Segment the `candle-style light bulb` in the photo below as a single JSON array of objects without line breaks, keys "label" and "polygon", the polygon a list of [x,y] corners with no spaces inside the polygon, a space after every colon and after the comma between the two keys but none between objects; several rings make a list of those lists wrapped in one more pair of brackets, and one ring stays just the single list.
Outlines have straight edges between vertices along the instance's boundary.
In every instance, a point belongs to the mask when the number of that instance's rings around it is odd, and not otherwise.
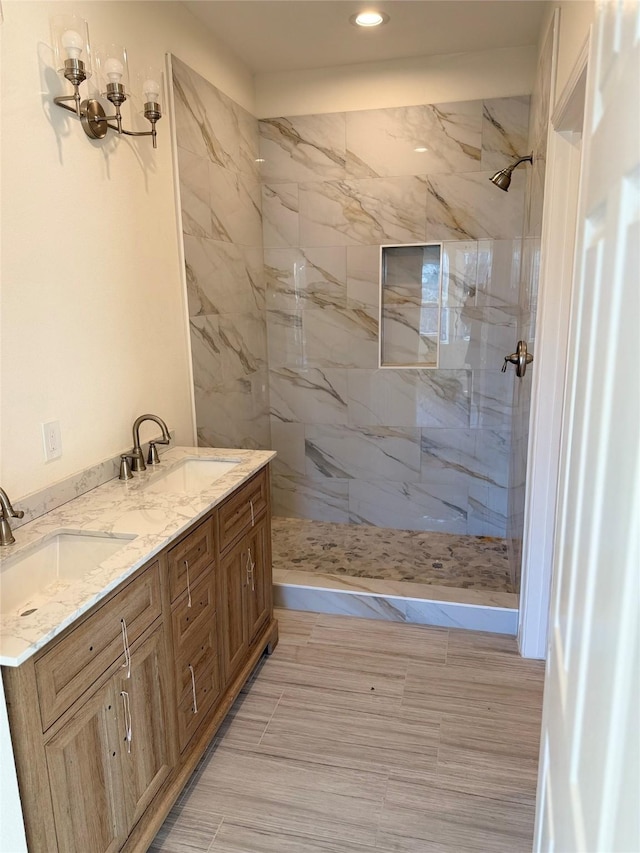
[{"label": "candle-style light bulb", "polygon": [[69,59],[76,60],[80,58],[84,44],[82,36],[74,30],[69,29],[62,34],[61,41],[62,46],[65,48]]},{"label": "candle-style light bulb", "polygon": [[104,65],[104,73],[110,83],[116,84],[120,82],[124,72],[124,65],[117,59],[112,57],[107,59]]},{"label": "candle-style light bulb", "polygon": [[160,93],[160,85],[155,79],[146,79],[143,83],[143,93],[145,102],[158,102]]}]

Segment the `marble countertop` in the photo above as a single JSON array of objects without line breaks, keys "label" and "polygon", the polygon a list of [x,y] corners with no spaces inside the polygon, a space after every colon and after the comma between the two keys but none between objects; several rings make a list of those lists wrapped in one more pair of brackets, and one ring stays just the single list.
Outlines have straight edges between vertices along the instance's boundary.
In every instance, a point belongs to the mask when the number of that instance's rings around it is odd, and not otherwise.
[{"label": "marble countertop", "polygon": [[[30,609],[28,602],[23,602],[16,612],[0,616],[0,665],[18,666],[86,612],[200,518],[275,457],[275,452],[233,449],[174,447],[163,454],[159,465],[137,474],[129,481],[111,480],[25,525],[15,532],[16,544],[0,549],[0,599],[2,592],[2,571],[10,568],[16,555],[28,554],[43,539],[61,532],[82,533],[100,533],[122,539],[122,548],[79,580],[56,583],[47,588],[47,597],[37,597],[37,607],[28,615],[19,615]],[[237,466],[212,483],[209,488],[196,494],[173,493],[168,494],[145,492],[146,485],[190,458],[238,460]]]}]

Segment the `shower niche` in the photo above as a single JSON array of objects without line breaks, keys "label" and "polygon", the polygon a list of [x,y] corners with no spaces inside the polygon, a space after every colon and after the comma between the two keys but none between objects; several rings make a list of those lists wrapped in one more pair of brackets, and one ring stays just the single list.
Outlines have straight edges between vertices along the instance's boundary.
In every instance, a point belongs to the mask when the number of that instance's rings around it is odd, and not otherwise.
[{"label": "shower niche", "polygon": [[442,243],[418,244],[390,245],[381,246],[380,269],[380,282],[379,367],[384,368],[405,369],[416,368],[439,368],[439,351],[442,275]]}]

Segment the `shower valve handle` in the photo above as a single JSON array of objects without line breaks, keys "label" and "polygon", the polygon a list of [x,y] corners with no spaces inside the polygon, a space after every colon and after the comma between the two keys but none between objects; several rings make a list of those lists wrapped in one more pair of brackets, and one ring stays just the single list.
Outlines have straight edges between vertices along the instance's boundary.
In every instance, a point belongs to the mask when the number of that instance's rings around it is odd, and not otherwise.
[{"label": "shower valve handle", "polygon": [[522,340],[518,342],[516,352],[509,355],[505,356],[502,368],[502,372],[506,372],[508,362],[516,365],[516,375],[520,378],[524,377],[527,365],[533,361],[533,355],[527,352],[527,346],[526,342]]}]

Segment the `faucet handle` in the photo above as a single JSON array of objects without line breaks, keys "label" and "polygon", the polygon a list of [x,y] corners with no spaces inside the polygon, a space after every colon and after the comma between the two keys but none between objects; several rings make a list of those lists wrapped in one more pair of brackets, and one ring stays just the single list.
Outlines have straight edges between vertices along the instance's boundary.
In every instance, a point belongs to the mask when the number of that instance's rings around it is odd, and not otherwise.
[{"label": "faucet handle", "polygon": [[159,441],[149,443],[148,455],[147,460],[147,465],[155,465],[160,462],[159,455],[155,444],[160,443],[164,444],[169,443],[163,440],[157,440]]},{"label": "faucet handle", "polygon": [[131,468],[129,460],[130,458],[126,453],[121,456],[120,470],[119,475],[119,479],[125,481],[133,478],[133,474]]}]

